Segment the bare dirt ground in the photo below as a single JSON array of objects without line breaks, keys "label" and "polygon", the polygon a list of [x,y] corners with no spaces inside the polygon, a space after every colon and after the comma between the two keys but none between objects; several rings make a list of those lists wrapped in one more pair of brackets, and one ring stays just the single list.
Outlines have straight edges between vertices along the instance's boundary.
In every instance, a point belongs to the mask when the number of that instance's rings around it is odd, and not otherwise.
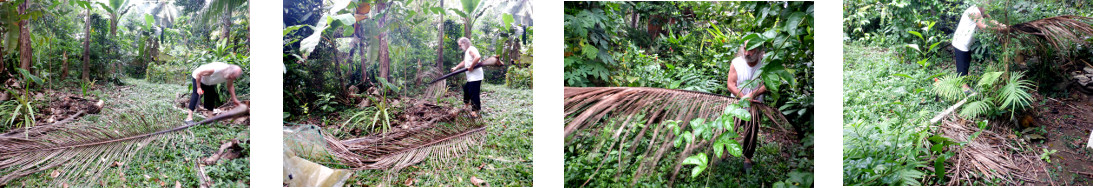
[{"label": "bare dirt ground", "polygon": [[1032,144],[1039,147],[1046,147],[1048,151],[1054,150],[1058,151],[1050,155],[1051,161],[1048,167],[1052,174],[1053,185],[1093,185],[1093,150],[1086,146],[1090,138],[1090,133],[1093,129],[1093,96],[1074,91],[1068,98],[1058,99],[1044,97],[1045,104],[1038,107],[1035,113],[1037,117],[1036,121],[1046,132],[1045,141]]}]

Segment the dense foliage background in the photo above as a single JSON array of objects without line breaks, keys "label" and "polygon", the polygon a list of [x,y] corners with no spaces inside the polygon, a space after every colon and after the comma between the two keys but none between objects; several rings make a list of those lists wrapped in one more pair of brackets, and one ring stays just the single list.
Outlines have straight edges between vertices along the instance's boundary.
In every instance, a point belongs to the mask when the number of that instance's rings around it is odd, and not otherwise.
[{"label": "dense foliage background", "polygon": [[[565,5],[564,70],[565,87],[611,86],[651,87],[689,90],[729,95],[725,85],[730,63],[745,36],[760,36],[767,39],[767,55],[762,60],[768,64],[763,67],[762,80],[772,92],[764,102],[780,109],[791,121],[801,138],[810,137],[812,131],[813,51],[813,2],[582,2],[566,1]],[[599,160],[619,160],[610,158],[600,159],[594,156],[571,156],[574,152],[599,141],[576,142],[567,145],[567,185],[582,185],[586,183],[583,177],[594,173]],[[791,179],[786,176],[799,177],[803,174],[786,175],[792,169],[811,173],[811,151],[806,145],[799,157],[783,164],[770,164],[776,173],[762,176],[761,178],[732,180],[739,184],[756,185]],[[593,185],[629,185],[629,180],[596,176]],[[663,184],[672,170],[663,169],[646,184]],[[731,170],[724,168],[716,169],[721,173],[712,179],[730,178]],[[706,178],[697,178],[693,185],[704,185]],[[770,147],[766,152],[778,152],[776,148]]]},{"label": "dense foliage background", "polygon": [[[1066,72],[1085,65],[1076,62],[1093,60],[1090,49],[1082,45],[1067,51],[1039,45],[1029,41],[1043,40],[1025,35],[1012,35],[988,29],[979,29],[976,34],[976,42],[972,47],[971,74],[967,77],[956,77],[951,39],[962,12],[974,4],[984,8],[992,19],[1004,24],[1013,25],[1050,17],[1067,15],[1090,16],[1093,11],[1093,2],[1072,0],[1050,1],[994,1],[990,4],[972,0],[915,1],[909,0],[882,1],[868,0],[846,0],[843,7],[844,15],[843,41],[846,47],[844,70],[844,126],[843,181],[845,185],[930,185],[947,183],[945,169],[954,165],[950,158],[956,153],[941,149],[949,146],[936,127],[929,124],[929,119],[966,96],[958,85],[966,83],[981,95],[967,99],[969,103],[955,113],[976,123],[1013,124],[1020,115],[1033,113],[1032,104],[1045,104],[1036,100],[1040,95],[1067,97],[1066,84],[1070,80]],[[1011,184],[997,179],[960,180],[961,185],[988,185]]]}]

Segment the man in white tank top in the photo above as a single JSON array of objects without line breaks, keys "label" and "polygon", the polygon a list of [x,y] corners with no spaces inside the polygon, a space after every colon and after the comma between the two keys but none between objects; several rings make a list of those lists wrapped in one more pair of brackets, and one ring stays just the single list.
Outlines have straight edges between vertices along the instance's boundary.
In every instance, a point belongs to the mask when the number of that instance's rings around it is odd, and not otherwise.
[{"label": "man in white tank top", "polygon": [[471,116],[478,118],[478,113],[481,109],[481,101],[480,96],[481,82],[484,78],[484,72],[482,67],[479,63],[481,56],[478,50],[471,43],[469,39],[465,37],[462,37],[457,40],[458,45],[464,50],[464,59],[459,64],[452,68],[452,71],[464,67],[468,67],[469,70],[466,73],[467,82],[463,87],[464,96],[463,100],[465,107],[471,109]]},{"label": "man in white tank top", "polygon": [[198,98],[204,98],[204,108],[211,110],[215,108],[219,98],[215,86],[223,83],[227,83],[228,91],[230,95],[230,100],[237,105],[241,105],[236,96],[233,82],[242,75],[243,72],[239,66],[235,65],[231,65],[221,62],[215,62],[202,65],[195,69],[191,75],[192,85],[193,87],[189,105],[189,113],[185,121],[192,122],[193,118],[193,114],[198,104]]},{"label": "man in white tank top", "polygon": [[[761,58],[765,55],[765,51],[759,47],[752,49],[746,49],[748,42],[746,40],[739,50],[737,56],[731,62],[727,80],[727,86],[732,95],[742,100],[750,100],[754,102],[761,102],[762,96],[767,90],[761,81],[757,80],[759,76],[759,70],[762,66]],[[756,146],[757,132],[759,128],[759,116],[755,108],[748,108],[753,119],[746,121],[736,119],[734,124],[737,128],[736,129],[743,140],[744,168],[748,172],[753,164],[751,158],[753,157]],[[745,84],[754,79],[753,85]]]},{"label": "man in white tank top", "polygon": [[[959,21],[952,40],[952,46],[955,48],[954,53],[957,71],[960,76],[965,76],[969,73],[970,57],[971,57],[970,48],[974,41],[974,35],[978,29],[990,28],[1000,30],[1008,27],[1004,24],[1001,24],[994,20],[988,20],[990,17],[982,7],[973,5],[964,10]],[[966,92],[970,92],[970,88],[966,83],[963,87]],[[990,4],[990,0],[982,2],[984,4]]]}]

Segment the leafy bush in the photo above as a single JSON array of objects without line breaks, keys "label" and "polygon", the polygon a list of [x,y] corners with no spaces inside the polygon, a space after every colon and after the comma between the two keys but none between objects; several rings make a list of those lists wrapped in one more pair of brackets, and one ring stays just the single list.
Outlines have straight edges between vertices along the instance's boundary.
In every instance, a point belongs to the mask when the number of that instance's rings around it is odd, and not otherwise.
[{"label": "leafy bush", "polygon": [[533,80],[533,65],[528,65],[530,66],[522,68],[515,66],[508,66],[508,74],[506,74],[505,85],[511,88],[532,88]]}]

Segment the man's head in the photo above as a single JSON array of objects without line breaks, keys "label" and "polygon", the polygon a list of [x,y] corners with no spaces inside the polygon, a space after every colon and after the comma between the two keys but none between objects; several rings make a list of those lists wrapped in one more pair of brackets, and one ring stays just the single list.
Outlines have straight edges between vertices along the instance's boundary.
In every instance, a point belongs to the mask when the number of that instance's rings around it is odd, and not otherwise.
[{"label": "man's head", "polygon": [[753,65],[757,63],[762,59],[765,54],[765,50],[761,47],[758,47],[750,50],[744,51],[745,59],[748,63]]},{"label": "man's head", "polygon": [[467,50],[471,45],[471,41],[467,38],[466,37],[462,37],[457,40],[457,43],[462,50]]},{"label": "man's head", "polygon": [[236,65],[230,65],[228,68],[228,73],[225,78],[230,80],[234,80],[238,78],[242,75],[243,72],[240,66]]}]

